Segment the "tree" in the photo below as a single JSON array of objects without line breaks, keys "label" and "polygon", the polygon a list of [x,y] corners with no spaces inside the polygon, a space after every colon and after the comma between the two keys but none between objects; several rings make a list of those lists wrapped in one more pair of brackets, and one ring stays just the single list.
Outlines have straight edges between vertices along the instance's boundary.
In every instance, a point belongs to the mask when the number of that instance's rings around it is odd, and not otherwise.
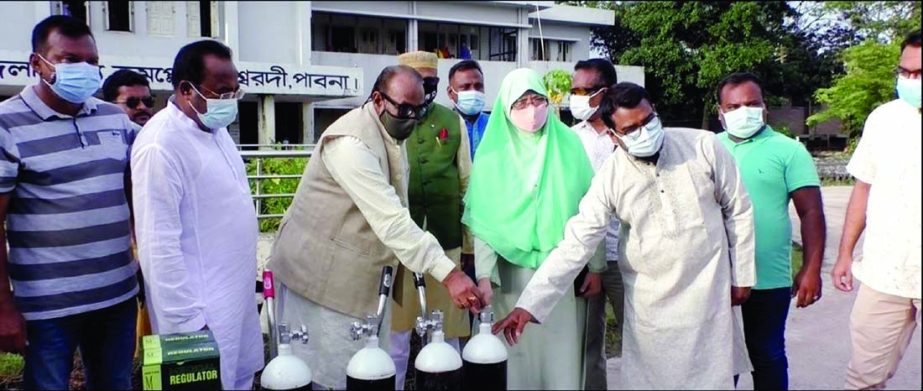
[{"label": "tree", "polygon": [[594,44],[604,46],[615,63],[644,66],[646,75],[645,84],[665,122],[677,125],[708,128],[714,117],[716,100],[713,89],[719,80],[731,72],[767,68],[784,46],[785,20],[796,14],[785,2],[660,2],[605,3],[595,4],[601,7],[613,7],[616,16],[613,27],[594,30]]},{"label": "tree", "polygon": [[858,136],[869,113],[877,106],[894,98],[895,78],[894,70],[900,55],[900,43],[882,44],[873,39],[847,49],[842,56],[845,63],[847,72],[836,79],[831,87],[818,90],[815,96],[819,102],[826,104],[829,108],[808,118],[808,124],[812,125],[836,118],[841,120],[845,131],[851,138]]}]

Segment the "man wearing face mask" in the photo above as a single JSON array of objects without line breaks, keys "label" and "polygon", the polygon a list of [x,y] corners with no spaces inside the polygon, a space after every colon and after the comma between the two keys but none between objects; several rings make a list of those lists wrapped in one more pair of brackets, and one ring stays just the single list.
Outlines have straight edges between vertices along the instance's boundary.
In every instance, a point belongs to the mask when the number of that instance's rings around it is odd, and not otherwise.
[{"label": "man wearing face mask", "polygon": [[[413,68],[399,65],[385,68],[376,80],[367,103],[341,117],[325,130],[304,173],[291,205],[284,216],[275,240],[269,265],[280,281],[279,318],[293,325],[305,324],[313,335],[307,345],[292,344],[295,354],[306,360],[314,374],[314,383],[320,387],[342,389],[346,384],[346,366],[351,356],[363,347],[364,342],[351,340],[347,332],[354,321],[364,322],[365,316],[376,312],[379,278],[383,266],[403,266],[409,272],[426,273],[443,286],[456,307],[481,309],[481,296],[474,284],[447,255],[439,241],[430,233],[419,228],[408,209],[408,168],[405,145],[418,121],[426,117],[430,106],[425,100],[422,77]],[[390,314],[386,313],[379,333],[382,338],[390,335]]]},{"label": "man wearing face mask", "polygon": [[[821,283],[820,272],[824,254],[826,228],[820,190],[820,182],[811,156],[801,143],[774,131],[766,122],[766,109],[760,80],[751,73],[733,73],[719,83],[716,93],[720,121],[726,131],[716,136],[734,157],[738,165],[741,178],[749,192],[752,201],[755,228],[757,281],[748,300],[741,307],[747,348],[754,368],[752,373],[755,390],[788,390],[787,360],[785,350],[784,330],[790,303],[794,296],[798,309],[809,306],[821,298]],[[793,281],[791,259],[791,224],[788,205],[792,201],[800,217],[804,254],[804,262]]]},{"label": "man wearing face mask", "polygon": [[750,368],[736,306],[745,301],[755,280],[752,208],[731,156],[710,131],[681,128],[663,128],[644,88],[631,83],[621,83],[610,89],[600,104],[600,115],[621,146],[596,174],[579,207],[579,213],[565,224],[563,239],[534,274],[511,314],[494,326],[494,333],[503,331],[510,344],[518,341],[527,323],[543,321],[597,249],[613,217],[620,219],[619,267],[624,278],[626,302],[621,369],[623,387],[630,389],[733,389],[733,375]]},{"label": "man wearing face mask", "polygon": [[127,389],[131,387],[132,356],[135,346],[136,295],[138,291],[137,266],[130,252],[130,193],[129,150],[135,136],[130,120],[118,107],[91,97],[101,85],[95,37],[83,21],[57,14],[41,21],[33,28],[30,65],[39,80],[0,105],[0,222],[0,281],[0,351],[25,354],[24,389],[68,389],[75,349],[81,349],[88,389]]},{"label": "man wearing face mask", "polygon": [[[472,261],[473,246],[469,235],[461,223],[462,199],[466,190],[471,169],[470,149],[465,124],[458,114],[434,101],[438,92],[437,56],[430,52],[418,51],[401,54],[398,58],[399,63],[413,68],[422,76],[427,112],[416,125],[406,141],[409,169],[408,199],[410,214],[416,224],[436,237],[448,257],[465,269]],[[396,271],[389,352],[397,367],[397,388],[402,390],[410,352],[410,339],[420,312],[420,304],[410,271],[399,265]],[[444,330],[447,343],[459,349],[459,338],[470,336],[470,321],[467,312],[454,306],[446,289],[428,276],[426,283],[427,310],[441,310],[444,315]]]},{"label": "man wearing face mask", "polygon": [[221,354],[221,383],[223,389],[251,389],[255,372],[263,367],[262,337],[253,294],[256,260],[257,221],[243,162],[226,128],[236,119],[238,102],[242,95],[230,49],[218,41],[204,40],[188,44],[180,49],[174,61],[172,79],[174,91],[166,106],[147,123],[132,151],[136,234],[152,328],[157,335],[209,329],[214,335]]},{"label": "man wearing face mask", "polygon": [[[921,307],[921,214],[921,56],[921,32],[917,30],[908,35],[902,44],[895,84],[898,98],[877,107],[867,118],[860,141],[847,167],[856,180],[848,205],[837,260],[831,274],[835,288],[845,292],[853,291],[853,274],[862,284],[858,288],[849,323],[852,353],[846,372],[846,389],[884,389],[888,380],[894,375],[919,322]],[[852,255],[863,231],[865,235],[861,257]]]},{"label": "man wearing face mask", "polygon": [[[606,238],[597,255],[606,257],[605,269],[599,270],[591,267],[585,281],[582,295],[588,298],[588,314],[586,352],[586,375],[585,390],[603,390],[607,388],[605,340],[606,328],[606,313],[605,308],[607,297],[612,307],[617,326],[620,330],[623,322],[623,312],[624,290],[621,275],[618,268],[618,238],[619,222],[614,218],[607,231]],[[600,58],[578,61],[571,83],[570,110],[573,116],[582,121],[571,128],[579,137],[594,169],[598,170],[615,149],[616,143],[599,114],[599,105],[608,87],[617,84],[617,75],[614,67],[610,61]]]},{"label": "man wearing face mask", "polygon": [[455,109],[464,120],[467,129],[470,148],[470,155],[473,161],[478,145],[483,138],[489,118],[489,114],[483,112],[486,98],[484,91],[484,75],[477,61],[471,60],[464,60],[452,66],[449,72],[449,85],[447,89],[448,96],[455,103]]}]

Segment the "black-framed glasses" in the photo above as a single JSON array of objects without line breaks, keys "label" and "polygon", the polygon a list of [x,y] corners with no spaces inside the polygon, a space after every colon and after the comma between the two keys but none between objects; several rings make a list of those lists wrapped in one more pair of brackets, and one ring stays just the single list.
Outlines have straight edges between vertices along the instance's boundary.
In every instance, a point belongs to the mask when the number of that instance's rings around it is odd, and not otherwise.
[{"label": "black-framed glasses", "polygon": [[131,109],[137,108],[139,104],[143,103],[147,108],[153,108],[155,100],[153,96],[147,96],[143,97],[130,97],[124,100],[118,101],[114,102],[122,104]]},{"label": "black-framed glasses", "polygon": [[408,119],[412,118],[419,119],[426,117],[429,109],[429,105],[425,103],[417,106],[412,105],[408,103],[399,103],[383,92],[379,91],[379,94],[387,101],[397,108],[398,111],[396,117],[403,119]]}]

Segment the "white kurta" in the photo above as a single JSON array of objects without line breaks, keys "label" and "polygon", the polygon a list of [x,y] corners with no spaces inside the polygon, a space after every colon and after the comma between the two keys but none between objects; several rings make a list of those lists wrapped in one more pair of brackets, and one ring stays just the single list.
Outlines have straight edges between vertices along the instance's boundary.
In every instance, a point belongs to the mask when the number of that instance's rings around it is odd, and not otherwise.
[{"label": "white kurta", "polygon": [[668,128],[658,162],[654,165],[631,157],[621,149],[597,172],[590,189],[580,204],[579,214],[567,223],[564,238],[537,271],[516,306],[528,311],[541,323],[560,297],[570,292],[573,280],[604,236],[611,217],[621,219],[619,264],[625,284],[625,311],[622,365],[622,384],[631,389],[732,389],[734,375],[749,366],[737,307],[731,308],[730,287],[755,285],[754,242],[751,204],[741,182],[733,159],[712,134],[700,130]]},{"label": "white kurta", "polygon": [[255,285],[257,221],[242,160],[225,128],[211,133],[203,131],[174,105],[171,99],[166,108],[155,115],[141,131],[133,147],[131,163],[132,169],[134,209],[140,261],[143,273],[153,332],[160,334],[196,331],[207,325],[216,338],[220,350],[221,379],[224,390],[250,386],[238,382],[252,377],[263,365],[263,346],[254,293]]}]

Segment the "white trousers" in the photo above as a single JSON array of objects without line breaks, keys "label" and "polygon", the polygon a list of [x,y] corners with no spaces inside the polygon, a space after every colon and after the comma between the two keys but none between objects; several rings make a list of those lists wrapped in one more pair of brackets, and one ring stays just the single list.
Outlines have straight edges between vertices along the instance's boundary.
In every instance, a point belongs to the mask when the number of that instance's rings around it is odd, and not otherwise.
[{"label": "white trousers", "polygon": [[[388,349],[389,354],[394,362],[396,369],[396,390],[403,390],[408,367],[408,363],[410,354],[412,331],[407,331],[403,332],[390,332],[390,343]],[[461,354],[461,352],[458,338],[449,338],[444,341],[452,346]]]}]

